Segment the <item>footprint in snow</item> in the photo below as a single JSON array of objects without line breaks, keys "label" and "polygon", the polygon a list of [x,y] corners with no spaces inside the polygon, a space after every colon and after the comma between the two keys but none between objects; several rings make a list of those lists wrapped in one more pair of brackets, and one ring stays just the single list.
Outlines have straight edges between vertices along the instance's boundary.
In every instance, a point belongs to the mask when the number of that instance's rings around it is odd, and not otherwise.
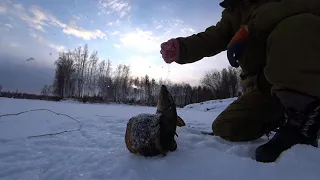
[{"label": "footprint in snow", "polygon": [[255,149],[260,145],[267,141],[266,140],[261,138],[254,141],[246,142],[231,142],[223,139],[217,136],[207,135],[201,133],[201,130],[200,130],[196,128],[186,127],[180,130],[181,137],[180,144],[181,142],[181,147],[187,150],[194,150],[209,147],[209,148],[213,148],[224,153],[225,153],[243,158],[249,158],[254,160],[255,158]]}]

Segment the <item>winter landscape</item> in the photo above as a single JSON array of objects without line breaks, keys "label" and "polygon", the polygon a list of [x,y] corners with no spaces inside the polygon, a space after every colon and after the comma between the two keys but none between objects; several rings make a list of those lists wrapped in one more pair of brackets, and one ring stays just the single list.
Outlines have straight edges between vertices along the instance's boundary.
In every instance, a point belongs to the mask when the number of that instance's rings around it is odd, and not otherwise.
[{"label": "winter landscape", "polygon": [[[136,0],[59,0],[55,1],[15,0],[0,0],[0,180],[210,180],[320,180],[320,148],[300,144],[286,151],[273,163],[258,163],[255,159],[255,149],[273,136],[265,137],[250,142],[234,143],[201,132],[210,132],[212,122],[226,107],[249,89],[255,89],[235,109],[246,109],[251,102],[259,107],[255,112],[263,117],[269,101],[267,92],[257,96],[255,90],[269,91],[268,86],[291,88],[305,87],[307,94],[320,97],[318,84],[308,80],[319,78],[318,47],[319,18],[314,18],[320,11],[315,1],[297,0],[270,1],[258,0],[251,1],[227,0],[164,0],[160,1]],[[177,128],[177,150],[164,156],[146,157],[130,153],[125,144],[126,127],[130,118],[141,113],[155,113],[161,85],[166,85],[177,107],[178,114],[187,125]],[[292,107],[290,113],[291,124],[304,124],[303,132],[312,133],[320,109],[313,107],[313,111],[301,113],[298,109],[306,109],[311,99],[288,95],[286,99]],[[295,128],[290,128],[280,139],[278,148],[298,138],[291,138]],[[136,136],[144,143],[147,139],[135,132]],[[290,16],[296,16],[298,23],[294,22]],[[176,119],[175,114],[164,119]],[[255,118],[260,121],[267,118]],[[298,16],[301,12],[306,16]],[[303,25],[309,23],[315,26]],[[301,99],[307,99],[304,104]]]},{"label": "winter landscape", "polygon": [[[217,179],[221,180],[240,179],[264,180],[275,179],[302,179],[315,180],[320,178],[320,149],[309,146],[298,145],[287,151],[274,163],[265,164],[256,162],[254,158],[254,151],[257,146],[267,141],[267,136],[253,142],[239,143],[231,143],[217,137],[201,134],[200,131],[210,131],[212,121],[229,103],[233,102],[235,98],[220,100],[209,101],[197,104],[191,104],[178,109],[178,115],[184,119],[186,126],[177,129],[177,136],[178,151],[169,153],[166,157],[159,156],[148,158],[132,154],[127,150],[124,141],[125,128],[129,118],[140,113],[155,113],[156,107],[136,106],[113,104],[87,104],[71,101],[51,102],[47,101],[0,98],[0,180],[22,179],[27,180],[35,180],[39,179],[52,180],[75,179],[79,180],[98,179],[112,180],[116,179],[133,180],[192,179]],[[18,115],[13,115],[21,112],[25,112]]]}]

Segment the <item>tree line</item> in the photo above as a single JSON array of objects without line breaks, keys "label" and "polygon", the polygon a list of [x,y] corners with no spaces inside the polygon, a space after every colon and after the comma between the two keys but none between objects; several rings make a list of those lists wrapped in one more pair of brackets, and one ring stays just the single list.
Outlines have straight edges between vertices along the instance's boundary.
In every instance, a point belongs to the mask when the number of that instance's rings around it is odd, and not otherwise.
[{"label": "tree line", "polygon": [[44,85],[41,90],[41,95],[33,95],[24,93],[10,92],[1,93],[2,86],[0,84],[0,96],[7,97],[38,99],[57,100],[68,98],[74,99],[85,102],[110,103],[123,103],[130,104],[149,105],[154,106],[157,102],[158,94],[161,85],[166,85],[173,97],[177,105],[181,107],[191,103],[197,103],[209,100],[236,97],[242,94],[244,89],[239,78],[240,71],[231,67],[225,68],[221,70],[212,70],[204,73],[203,77],[199,80],[200,86],[192,86],[187,83],[174,83],[169,80],[157,80],[146,75],[142,77],[132,76],[129,65],[121,64],[113,68],[111,60],[100,60],[98,56],[98,51],[93,51],[90,55],[87,44],[65,52],[60,52],[58,59],[54,62],[55,68],[55,74],[52,84]]},{"label": "tree line", "polygon": [[206,72],[200,81],[203,86],[209,88],[215,99],[222,99],[239,96],[244,92],[245,88],[241,82],[240,75],[241,71],[233,68],[232,67],[228,67],[228,69],[224,68],[220,71],[216,70],[213,70]]},{"label": "tree line", "polygon": [[173,83],[168,80],[157,80],[147,75],[140,77],[133,76],[130,71],[130,66],[123,64],[117,65],[114,69],[110,60],[100,60],[98,56],[98,52],[94,51],[89,55],[88,44],[78,47],[73,50],[69,50],[66,52],[60,52],[58,58],[55,62],[55,74],[53,84],[44,86],[41,90],[41,94],[46,96],[53,95],[63,98],[71,98],[85,101],[111,103],[124,103],[146,105],[155,105],[157,101],[157,96],[161,85],[163,84],[167,86],[178,106],[183,106],[192,103],[202,102],[207,100],[227,98],[239,96],[243,91],[243,87],[240,82],[239,75],[239,71],[233,68],[223,69],[221,71],[215,70],[205,72],[203,78],[200,80],[201,86],[192,86],[187,83]]}]

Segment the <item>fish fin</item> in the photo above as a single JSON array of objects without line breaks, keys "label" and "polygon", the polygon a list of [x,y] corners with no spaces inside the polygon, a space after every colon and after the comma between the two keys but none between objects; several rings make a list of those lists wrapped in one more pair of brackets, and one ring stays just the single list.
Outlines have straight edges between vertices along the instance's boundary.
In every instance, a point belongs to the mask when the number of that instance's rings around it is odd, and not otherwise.
[{"label": "fish fin", "polygon": [[175,131],[175,134],[178,138],[178,135]]},{"label": "fish fin", "polygon": [[160,141],[160,137],[157,137],[156,140],[155,144],[156,142],[156,147],[160,152],[162,155],[166,155],[166,154],[162,146]]},{"label": "fish fin", "polygon": [[184,121],[181,117],[177,116],[177,126],[181,127],[186,125]]},{"label": "fish fin", "polygon": [[175,140],[173,140],[171,146],[169,150],[172,152],[176,150],[177,148],[177,144]]}]

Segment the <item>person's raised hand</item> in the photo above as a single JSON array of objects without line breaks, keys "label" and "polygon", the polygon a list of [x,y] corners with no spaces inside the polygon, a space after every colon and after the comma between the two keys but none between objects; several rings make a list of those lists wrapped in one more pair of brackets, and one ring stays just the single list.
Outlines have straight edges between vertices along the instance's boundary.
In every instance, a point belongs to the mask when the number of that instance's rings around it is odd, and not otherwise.
[{"label": "person's raised hand", "polygon": [[160,53],[162,54],[162,57],[166,63],[170,63],[169,64],[178,60],[180,51],[179,46],[179,42],[175,39],[171,39],[161,44],[161,49]]}]

